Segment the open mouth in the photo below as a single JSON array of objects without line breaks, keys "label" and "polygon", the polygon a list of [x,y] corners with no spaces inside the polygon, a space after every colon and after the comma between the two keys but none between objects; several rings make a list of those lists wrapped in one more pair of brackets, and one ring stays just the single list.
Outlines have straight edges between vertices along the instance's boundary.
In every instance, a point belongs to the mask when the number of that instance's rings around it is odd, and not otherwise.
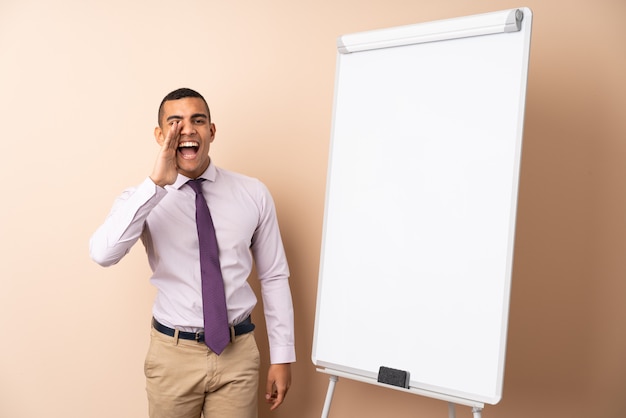
[{"label": "open mouth", "polygon": [[183,142],[178,145],[178,152],[183,159],[194,159],[197,154],[199,148],[199,144],[194,141],[186,141],[188,142]]}]

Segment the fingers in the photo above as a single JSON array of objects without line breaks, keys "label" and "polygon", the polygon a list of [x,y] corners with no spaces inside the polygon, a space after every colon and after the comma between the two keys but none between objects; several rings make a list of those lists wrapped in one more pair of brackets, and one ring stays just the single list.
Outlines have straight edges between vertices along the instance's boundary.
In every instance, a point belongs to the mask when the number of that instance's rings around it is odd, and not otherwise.
[{"label": "fingers", "polygon": [[174,121],[170,126],[163,140],[160,151],[155,163],[152,174],[150,176],[154,183],[162,187],[174,183],[177,177],[177,169],[176,155],[182,124],[178,121]]},{"label": "fingers", "polygon": [[287,388],[283,387],[282,389],[274,388],[266,392],[266,402],[271,405],[269,410],[272,411],[279,407],[283,402],[285,398],[287,392]]},{"label": "fingers", "polygon": [[178,121],[174,121],[170,126],[164,141],[163,147],[169,150],[176,150],[178,147],[178,141],[182,127],[182,124]]},{"label": "fingers", "polygon": [[275,388],[274,382],[268,375],[268,379],[267,381],[265,394],[266,401],[267,403],[273,405],[270,407],[270,411],[271,410],[275,409],[278,405],[276,405],[276,401],[278,396],[278,394]]},{"label": "fingers", "polygon": [[280,406],[283,402],[289,389],[291,381],[291,372],[289,364],[275,364],[270,366],[266,387],[266,402],[271,405],[269,410],[274,410]]}]

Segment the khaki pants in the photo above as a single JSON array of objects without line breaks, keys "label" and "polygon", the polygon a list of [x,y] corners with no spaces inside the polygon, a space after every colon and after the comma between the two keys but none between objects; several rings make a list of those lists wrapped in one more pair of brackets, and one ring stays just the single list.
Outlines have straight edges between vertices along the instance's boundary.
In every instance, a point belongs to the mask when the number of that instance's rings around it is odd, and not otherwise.
[{"label": "khaki pants", "polygon": [[167,336],[152,329],[150,346],[145,361],[146,386],[149,404],[149,418],[199,418],[203,412],[205,418],[257,418],[257,400],[260,356],[253,332],[238,336],[218,357],[204,343]]}]

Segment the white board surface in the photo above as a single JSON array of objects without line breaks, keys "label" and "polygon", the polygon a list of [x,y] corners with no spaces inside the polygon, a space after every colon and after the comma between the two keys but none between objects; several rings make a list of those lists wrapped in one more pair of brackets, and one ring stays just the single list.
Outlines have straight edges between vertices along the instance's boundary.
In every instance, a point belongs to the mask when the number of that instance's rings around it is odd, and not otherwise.
[{"label": "white board surface", "polygon": [[[521,30],[372,49],[349,53],[338,53],[331,145],[312,360],[315,365],[374,380],[381,365],[410,372],[410,387],[495,405],[502,394],[525,96],[532,15],[530,9],[522,8]],[[400,33],[395,28],[375,34],[389,39],[389,33]],[[464,17],[448,21],[463,26]]]}]

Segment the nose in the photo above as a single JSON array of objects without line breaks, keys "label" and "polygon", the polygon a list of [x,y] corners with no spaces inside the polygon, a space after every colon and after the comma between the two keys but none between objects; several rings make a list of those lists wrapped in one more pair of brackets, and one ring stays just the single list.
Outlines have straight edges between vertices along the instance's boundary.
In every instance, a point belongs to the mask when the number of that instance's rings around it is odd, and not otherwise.
[{"label": "nose", "polygon": [[192,123],[188,121],[181,121],[182,126],[180,131],[181,135],[192,135],[196,133],[196,131]]}]

